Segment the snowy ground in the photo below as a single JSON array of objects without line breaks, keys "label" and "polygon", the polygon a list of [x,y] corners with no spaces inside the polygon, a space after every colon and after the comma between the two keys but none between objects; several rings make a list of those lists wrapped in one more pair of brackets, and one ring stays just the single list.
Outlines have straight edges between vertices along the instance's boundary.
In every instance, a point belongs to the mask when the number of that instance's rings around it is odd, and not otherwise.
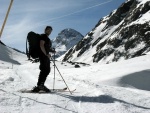
[{"label": "snowy ground", "polygon": [[[150,113],[150,55],[147,55],[124,61],[116,63],[106,64],[93,64],[90,66],[81,66],[81,68],[74,68],[74,66],[70,64],[58,62],[56,64],[67,83],[70,89],[77,89],[71,96],[69,92],[56,93],[48,94],[39,94],[21,93],[17,91],[25,88],[30,89],[36,85],[38,77],[39,71],[38,67],[40,63],[32,63],[27,60],[26,56],[20,54],[7,48],[1,46],[0,49],[1,53],[0,54],[0,113]],[[53,77],[54,73],[53,68],[53,63],[51,63],[51,72],[46,82],[46,86],[53,89]],[[65,85],[57,71],[56,73],[55,88],[64,88]]]}]

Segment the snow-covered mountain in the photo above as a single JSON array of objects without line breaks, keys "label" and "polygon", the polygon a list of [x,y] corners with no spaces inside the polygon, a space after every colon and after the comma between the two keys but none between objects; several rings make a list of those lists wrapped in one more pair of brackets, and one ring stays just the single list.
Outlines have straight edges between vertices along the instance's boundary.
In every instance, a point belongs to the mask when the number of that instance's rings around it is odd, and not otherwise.
[{"label": "snow-covered mountain", "polygon": [[53,45],[54,49],[55,47],[57,52],[56,55],[56,57],[58,57],[62,55],[63,54],[72,47],[80,41],[83,37],[83,35],[77,31],[73,29],[69,28],[67,29],[62,30],[54,40],[52,40]]},{"label": "snow-covered mountain", "polygon": [[99,20],[99,21],[93,29],[77,44],[68,51],[67,52],[64,56],[60,58],[61,60],[66,61],[88,62],[95,62],[108,63],[116,61],[121,60],[127,59],[139,56],[150,51],[150,0],[127,0],[126,2],[122,4],[119,8],[111,12],[110,15],[106,16]]}]

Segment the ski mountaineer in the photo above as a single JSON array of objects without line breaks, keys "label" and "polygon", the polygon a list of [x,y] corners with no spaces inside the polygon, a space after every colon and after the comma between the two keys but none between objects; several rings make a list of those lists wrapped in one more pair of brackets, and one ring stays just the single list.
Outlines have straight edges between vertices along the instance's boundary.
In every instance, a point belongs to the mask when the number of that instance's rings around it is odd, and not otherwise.
[{"label": "ski mountaineer", "polygon": [[52,47],[52,43],[48,36],[51,34],[52,30],[53,30],[51,26],[47,26],[45,29],[45,33],[43,34],[41,34],[40,41],[40,52],[39,56],[40,64],[39,68],[40,70],[39,76],[37,84],[37,86],[36,86],[31,90],[34,92],[38,92],[42,90],[43,91],[47,92],[51,92],[50,89],[47,88],[44,84],[46,80],[46,79],[49,74],[51,70],[50,65],[50,60],[51,54],[50,56],[49,52],[55,53],[55,49],[50,48]]}]

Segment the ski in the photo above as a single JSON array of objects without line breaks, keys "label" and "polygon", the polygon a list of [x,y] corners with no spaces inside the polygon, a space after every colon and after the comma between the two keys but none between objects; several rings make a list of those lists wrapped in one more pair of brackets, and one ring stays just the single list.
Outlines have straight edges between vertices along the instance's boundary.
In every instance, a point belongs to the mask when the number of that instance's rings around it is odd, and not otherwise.
[{"label": "ski", "polygon": [[64,89],[55,89],[53,90],[52,88],[52,92],[72,92],[72,93],[77,89],[69,90],[71,91],[67,90],[67,87],[64,91]]},{"label": "ski", "polygon": [[41,94],[46,93],[50,93],[63,92],[73,92],[77,89],[70,90],[72,91],[66,90],[69,88],[64,88],[62,89],[51,89],[50,88],[51,92],[40,91],[38,92],[34,92],[31,90],[25,89],[19,90],[19,92],[24,93],[37,93]]}]

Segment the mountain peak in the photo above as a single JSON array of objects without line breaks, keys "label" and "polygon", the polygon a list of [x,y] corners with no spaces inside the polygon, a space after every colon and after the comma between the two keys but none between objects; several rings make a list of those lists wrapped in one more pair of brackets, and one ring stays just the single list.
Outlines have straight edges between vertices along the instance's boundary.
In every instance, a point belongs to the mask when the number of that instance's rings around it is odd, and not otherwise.
[{"label": "mountain peak", "polygon": [[57,53],[56,57],[58,57],[62,55],[63,54],[72,47],[80,41],[83,37],[83,35],[77,31],[73,29],[69,28],[65,28],[67,29],[62,30],[58,35],[52,42],[53,42],[53,47],[56,48]]},{"label": "mountain peak", "polygon": [[73,37],[78,38],[82,37],[83,39],[83,35],[77,31],[73,29],[69,28],[65,28],[67,29],[62,30],[55,39],[56,41],[63,38],[66,39],[70,39],[71,38],[72,40]]}]

